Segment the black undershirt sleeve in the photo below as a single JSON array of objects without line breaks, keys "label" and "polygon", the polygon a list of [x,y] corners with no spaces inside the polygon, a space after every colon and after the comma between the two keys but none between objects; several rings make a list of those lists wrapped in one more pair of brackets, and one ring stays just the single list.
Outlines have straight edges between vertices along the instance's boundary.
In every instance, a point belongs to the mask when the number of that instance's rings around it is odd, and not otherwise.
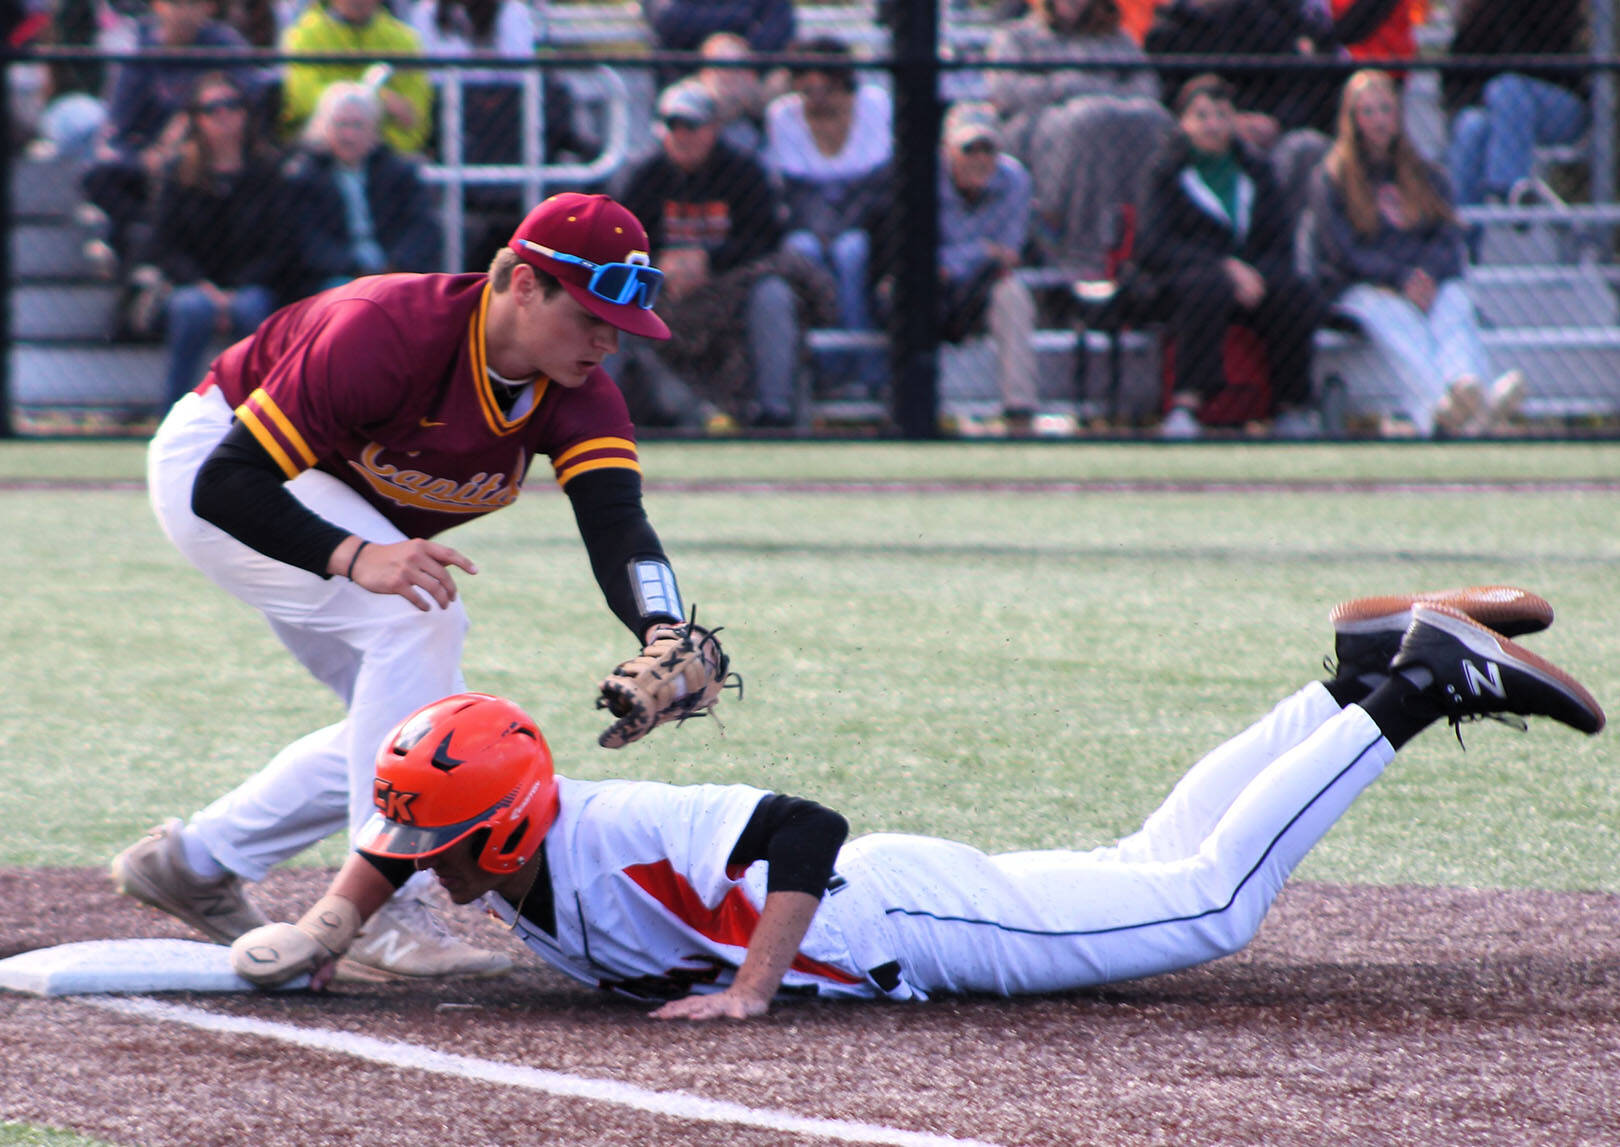
[{"label": "black undershirt sleeve", "polygon": [[646,516],[643,505],[640,475],[631,469],[609,468],[585,473],[569,481],[565,490],[571,502],[580,534],[587,551],[595,577],[612,612],[641,640],[648,625],[657,620],[682,620],[666,612],[641,613],[631,579],[631,563],[637,560],[654,560],[669,564],[657,535]]},{"label": "black undershirt sleeve", "polygon": [[329,556],[350,533],[312,512],[285,488],[286,474],[241,421],[236,421],[200,468],[192,492],[192,512],[263,555],[326,578]]},{"label": "black undershirt sleeve", "polygon": [[848,821],[840,814],[813,801],[773,793],[760,800],[727,860],[728,870],[742,870],[762,859],[768,863],[767,892],[800,891],[820,898],[832,876],[838,853],[848,833]]}]

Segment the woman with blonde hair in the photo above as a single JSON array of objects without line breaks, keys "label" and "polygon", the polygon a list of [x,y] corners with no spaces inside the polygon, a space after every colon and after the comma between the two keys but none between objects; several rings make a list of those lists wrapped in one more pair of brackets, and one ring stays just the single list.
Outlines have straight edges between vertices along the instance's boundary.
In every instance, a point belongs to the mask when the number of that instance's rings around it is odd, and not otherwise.
[{"label": "woman with blonde hair", "polygon": [[1457,220],[1446,175],[1419,154],[1404,132],[1401,102],[1394,81],[1384,72],[1363,70],[1349,78],[1342,97],[1335,142],[1314,176],[1311,191],[1311,244],[1317,275],[1324,290],[1358,320],[1365,334],[1386,357],[1404,389],[1404,407],[1384,427],[1392,435],[1475,437],[1499,428],[1516,410],[1526,384],[1521,373],[1512,370],[1484,387],[1491,370],[1475,307],[1464,281],[1464,233]]}]

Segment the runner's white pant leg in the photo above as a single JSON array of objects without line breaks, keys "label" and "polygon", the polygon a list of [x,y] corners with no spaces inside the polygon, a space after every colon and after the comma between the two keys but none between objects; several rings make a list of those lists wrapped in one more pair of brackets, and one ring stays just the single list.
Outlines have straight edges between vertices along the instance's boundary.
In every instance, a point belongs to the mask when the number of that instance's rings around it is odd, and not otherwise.
[{"label": "runner's white pant leg", "polygon": [[907,981],[927,993],[970,992],[1017,994],[1066,990],[1181,969],[1235,952],[1248,943],[1293,868],[1394,756],[1394,751],[1364,711],[1352,705],[1257,772],[1194,852],[1174,860],[1131,862],[1088,853],[1052,850],[987,856],[963,844],[912,837],[876,836],[854,841],[840,858],[839,872],[877,885],[892,943]]},{"label": "runner's white pant leg", "polygon": [[1112,845],[1095,851],[1099,858],[1138,861],[1179,859],[1197,850],[1239,794],[1261,770],[1339,713],[1341,708],[1320,682],[1313,682],[1278,703],[1266,716],[1208,753],[1185,774],[1159,808],[1144,823],[1140,830]]},{"label": "runner's white pant leg", "polygon": [[[317,679],[328,685],[351,712],[343,722],[289,745],[256,777],[210,807],[199,830],[218,860],[251,879],[345,824],[355,831],[371,812],[371,784],[376,748],[392,726],[420,705],[465,688],[459,663],[468,621],[459,598],[446,609],[417,610],[397,595],[375,595],[341,578],[324,579],[259,554],[190,512],[191,492],[197,470],[229,427],[231,414],[222,396],[217,391],[182,398],[160,428],[148,453],[149,493],[161,527],[179,550],[212,581],[264,614],[277,636]],[[404,535],[353,490],[326,473],[306,470],[287,489],[318,515],[374,542],[400,541]]]}]

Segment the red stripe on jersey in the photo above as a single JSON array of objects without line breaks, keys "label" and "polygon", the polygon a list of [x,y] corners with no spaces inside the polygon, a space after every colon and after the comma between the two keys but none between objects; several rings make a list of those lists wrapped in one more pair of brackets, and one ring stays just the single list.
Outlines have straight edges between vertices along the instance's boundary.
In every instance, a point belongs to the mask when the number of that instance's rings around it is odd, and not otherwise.
[{"label": "red stripe on jersey", "polygon": [[[683,875],[676,872],[668,860],[624,868],[623,874],[685,924],[709,940],[728,946],[747,948],[760,914],[739,887],[732,887],[715,908],[707,906]],[[864,981],[834,967],[798,954],[790,965],[794,971],[852,985]]]}]

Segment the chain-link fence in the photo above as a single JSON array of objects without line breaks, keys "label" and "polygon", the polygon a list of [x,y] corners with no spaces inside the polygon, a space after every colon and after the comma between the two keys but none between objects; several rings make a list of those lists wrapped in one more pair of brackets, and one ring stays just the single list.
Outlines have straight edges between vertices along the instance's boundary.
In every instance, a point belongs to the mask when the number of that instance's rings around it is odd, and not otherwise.
[{"label": "chain-link fence", "polygon": [[1400,436],[1610,433],[1620,421],[1620,314],[1615,297],[1615,117],[1611,1],[1457,2],[1452,11],[1405,0],[1222,0],[1210,5],[1041,0],[1033,5],[758,4],[745,34],[714,34],[694,4],[425,2],[392,15],[375,0],[335,0],[300,10],[230,6],[231,33],[202,0],[157,0],[149,14],[62,0],[53,17],[13,31],[7,70],[11,100],[8,378],[0,414],[14,433],[146,432],[226,341],[250,333],[270,309],[366,273],[482,270],[530,205],[559,190],[613,193],[647,223],[672,341],[656,345],[626,338],[609,366],[647,433]]}]

